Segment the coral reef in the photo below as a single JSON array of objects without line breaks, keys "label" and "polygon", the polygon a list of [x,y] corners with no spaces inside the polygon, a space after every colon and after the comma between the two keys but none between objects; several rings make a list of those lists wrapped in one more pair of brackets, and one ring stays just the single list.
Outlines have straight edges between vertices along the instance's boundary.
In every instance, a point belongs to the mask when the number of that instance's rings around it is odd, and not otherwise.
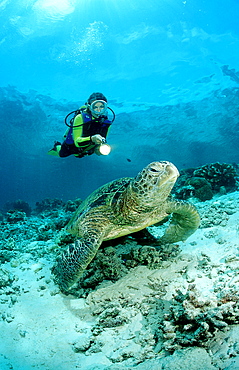
[{"label": "coral reef", "polygon": [[22,211],[14,210],[9,210],[6,214],[6,221],[10,223],[16,223],[20,221],[25,221],[26,219],[26,213]]},{"label": "coral reef", "polygon": [[194,196],[200,200],[203,201],[212,199],[213,195],[211,184],[204,178],[202,177],[193,177],[189,179],[185,182],[186,187],[187,186],[189,186],[193,187],[194,191]]},{"label": "coral reef", "polygon": [[180,249],[178,245],[168,244],[161,246],[159,250],[152,246],[147,245],[143,246],[137,243],[137,241],[133,235],[129,237],[126,237],[122,240],[123,244],[117,244],[114,240],[114,247],[108,246],[110,242],[104,242],[101,248],[97,253],[95,258],[89,265],[84,273],[83,278],[79,281],[78,285],[70,290],[70,294],[74,294],[78,297],[86,297],[91,291],[95,289],[104,281],[109,281],[113,282],[118,280],[125,275],[132,269],[140,265],[146,266],[150,269],[155,269],[160,268],[165,260],[172,260],[180,253]]},{"label": "coral reef", "polygon": [[17,201],[9,202],[5,203],[4,207],[3,208],[5,212],[9,212],[16,211],[24,212],[26,215],[26,216],[30,216],[32,211],[32,210],[29,204],[26,202],[22,200],[15,200]]},{"label": "coral reef", "polygon": [[74,201],[70,200],[67,201],[64,206],[64,210],[67,211],[74,212],[79,206],[82,202],[82,199],[79,198],[75,200]]},{"label": "coral reef", "polygon": [[64,203],[62,200],[58,199],[54,199],[46,198],[39,202],[36,202],[35,209],[36,212],[39,213],[46,211],[60,209],[63,207]]},{"label": "coral reef", "polygon": [[14,279],[13,275],[7,270],[2,268],[0,270],[0,289],[7,286],[11,285],[14,280]]},{"label": "coral reef", "polygon": [[200,346],[207,347],[215,333],[227,327],[230,322],[237,323],[239,322],[239,306],[235,301],[219,305],[215,307],[215,302],[202,298],[196,288],[195,284],[189,284],[187,291],[184,295],[179,289],[176,293],[170,307],[170,312],[165,314],[164,320],[161,325],[163,336],[166,341],[164,343],[164,348],[168,351],[173,351],[182,347],[195,345]]},{"label": "coral reef", "polygon": [[213,195],[218,194],[223,195],[229,192],[235,191],[238,186],[238,176],[237,171],[238,169],[236,164],[232,164],[222,163],[217,162],[209,164],[196,168],[183,169],[179,178],[175,186],[174,191],[176,198],[185,200],[192,197],[195,197],[201,201],[205,202],[204,201],[212,199]]},{"label": "coral reef", "polygon": [[213,190],[218,191],[216,192],[220,191],[220,187],[224,186],[227,190],[232,191],[234,191],[236,187],[236,178],[237,174],[236,170],[232,164],[222,163],[217,162],[215,163],[208,164],[198,168],[194,171],[193,175],[197,177],[202,177],[206,179],[211,185]]},{"label": "coral reef", "polygon": [[202,205],[198,204],[197,207],[199,211],[201,219],[201,226],[202,228],[206,228],[214,226],[219,226],[219,225],[224,227],[227,225],[230,215],[234,214],[237,210],[239,205],[239,201],[228,198],[226,201],[219,198],[205,207]]},{"label": "coral reef", "polygon": [[[148,227],[153,236],[149,237],[146,233],[135,233],[123,238],[104,242],[85,272],[78,286],[67,296],[63,297],[53,280],[50,272],[57,255],[64,246],[72,242],[73,236],[65,232],[64,225],[76,206],[75,202],[64,203],[59,208],[47,210],[15,222],[10,222],[5,218],[1,221],[0,236],[0,259],[2,266],[0,273],[1,330],[7,343],[14,340],[23,347],[29,344],[30,348],[40,342],[52,360],[52,352],[58,353],[58,345],[64,353],[64,359],[69,362],[64,368],[71,368],[76,364],[89,370],[101,365],[101,370],[128,369],[144,370],[153,368],[209,370],[237,368],[239,361],[239,281],[238,277],[239,263],[238,239],[239,221],[239,198],[237,192],[221,196],[217,194],[214,199],[203,202],[192,199],[196,204],[201,216],[202,223],[196,234],[184,243],[157,246],[155,240],[166,225]],[[27,347],[25,356],[28,362],[34,355]],[[189,366],[188,357],[195,362],[195,367]],[[58,337],[55,341],[47,341],[46,334],[52,338]],[[57,368],[51,364],[51,368]]]},{"label": "coral reef", "polygon": [[71,200],[66,201],[68,202],[63,202],[62,200],[58,199],[54,199],[46,198],[39,202],[36,202],[35,212],[38,213],[42,213],[48,211],[63,210],[67,212],[74,212],[78,207],[81,203],[83,201],[79,198],[73,201]]},{"label": "coral reef", "polygon": [[188,185],[188,186],[177,187],[177,189],[175,189],[175,194],[176,198],[184,200],[188,200],[187,199],[194,196],[195,194],[195,189],[192,185]]}]

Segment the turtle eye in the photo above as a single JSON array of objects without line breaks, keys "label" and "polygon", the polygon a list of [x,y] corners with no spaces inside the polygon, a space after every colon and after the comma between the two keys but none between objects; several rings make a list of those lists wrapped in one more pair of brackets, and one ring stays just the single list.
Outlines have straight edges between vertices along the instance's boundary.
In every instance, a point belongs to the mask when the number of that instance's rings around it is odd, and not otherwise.
[{"label": "turtle eye", "polygon": [[151,172],[157,172],[159,171],[152,167],[150,168]]}]

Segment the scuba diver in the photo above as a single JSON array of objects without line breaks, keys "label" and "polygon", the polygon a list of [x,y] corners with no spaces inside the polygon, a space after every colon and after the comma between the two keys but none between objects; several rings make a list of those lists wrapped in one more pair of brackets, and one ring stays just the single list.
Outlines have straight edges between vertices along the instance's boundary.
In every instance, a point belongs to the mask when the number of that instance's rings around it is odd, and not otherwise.
[{"label": "scuba diver", "polygon": [[[64,140],[62,144],[60,142],[56,141],[53,148],[47,152],[48,154],[61,157],[66,157],[72,155],[72,154],[79,158],[95,153],[98,155],[108,155],[111,150],[110,146],[105,141],[111,125],[115,118],[115,115],[112,109],[108,107],[106,98],[101,92],[97,92],[91,94],[84,106],[77,110],[69,113],[65,118],[65,123],[68,127],[68,128],[64,136]],[[111,111],[113,115],[112,120],[108,119],[107,108]],[[68,123],[68,117],[72,115],[73,116]]]}]

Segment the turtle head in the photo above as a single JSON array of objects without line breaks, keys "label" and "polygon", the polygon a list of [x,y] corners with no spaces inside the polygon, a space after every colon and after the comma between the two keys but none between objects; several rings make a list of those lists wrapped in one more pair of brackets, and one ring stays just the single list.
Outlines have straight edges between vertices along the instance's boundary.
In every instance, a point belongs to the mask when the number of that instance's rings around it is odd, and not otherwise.
[{"label": "turtle head", "polygon": [[167,161],[162,161],[160,162],[152,162],[141,171],[135,178],[132,184],[132,190],[141,195],[151,203],[152,202],[159,199],[162,200],[166,199],[170,193],[176,181],[179,176],[179,172],[175,166],[171,163]]}]

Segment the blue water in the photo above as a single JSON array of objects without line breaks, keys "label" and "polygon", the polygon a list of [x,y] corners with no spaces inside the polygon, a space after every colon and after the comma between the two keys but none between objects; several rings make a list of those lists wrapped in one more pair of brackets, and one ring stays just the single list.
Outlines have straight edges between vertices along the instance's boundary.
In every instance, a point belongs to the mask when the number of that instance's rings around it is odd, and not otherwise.
[{"label": "blue water", "polygon": [[[101,184],[118,177],[133,176],[149,161],[165,159],[173,161],[178,167],[197,166],[213,161],[238,162],[237,142],[239,137],[237,115],[239,76],[239,25],[238,21],[239,5],[238,0],[219,1],[185,0],[37,0],[2,0],[0,4],[0,75],[1,127],[0,148],[1,162],[0,205],[18,198],[33,203],[47,197],[56,197],[64,200],[84,197]],[[55,140],[61,140],[65,130],[64,117],[71,110],[82,104],[93,91],[101,91],[106,95],[117,116],[108,138],[113,148],[112,154],[106,158],[93,156],[79,160],[75,158],[58,159],[45,155]]]}]

